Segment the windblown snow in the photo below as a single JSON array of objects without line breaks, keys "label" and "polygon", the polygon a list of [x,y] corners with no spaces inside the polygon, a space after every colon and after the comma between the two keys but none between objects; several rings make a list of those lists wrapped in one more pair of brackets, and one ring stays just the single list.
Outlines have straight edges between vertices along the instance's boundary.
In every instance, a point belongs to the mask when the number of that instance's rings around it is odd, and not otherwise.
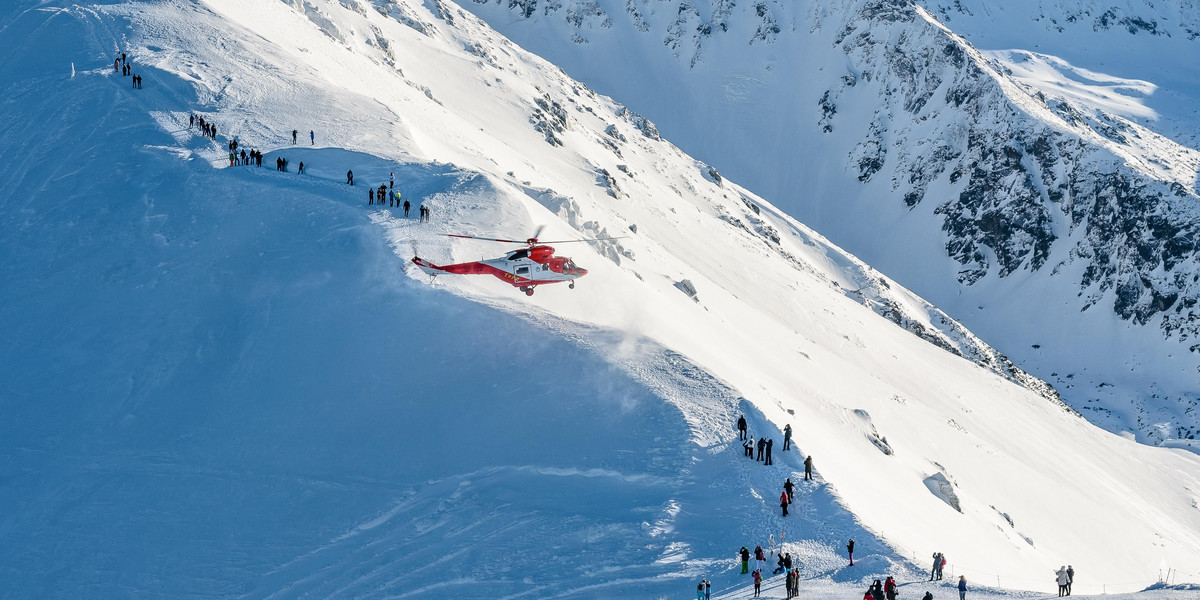
[{"label": "windblown snow", "polygon": [[[721,598],[749,596],[733,552],[776,538],[801,564],[803,598],[858,594],[870,580],[895,573],[913,598],[932,588],[942,598],[961,574],[981,597],[1038,597],[1014,590],[1051,590],[1059,564],[1075,566],[1078,593],[1137,592],[1169,576],[1186,582],[1200,562],[1200,454],[1134,443],[1095,426],[949,316],[664,139],[652,122],[523,50],[453,3],[442,0],[296,0],[115,1],[65,5],[23,0],[3,11],[0,139],[8,159],[0,183],[0,567],[6,597],[689,598],[703,576]],[[415,254],[437,262],[499,257],[512,246],[448,238],[448,233],[522,239],[544,224],[543,240],[617,239],[554,245],[590,272],[575,287],[544,285],[530,298],[495,278],[428,277],[408,262]],[[430,223],[367,201],[366,192],[392,175],[403,197],[431,209]],[[733,424],[742,413],[753,435],[776,441],[773,467],[745,458]],[[950,558],[945,587],[922,587],[926,558],[938,550]],[[264,167],[228,165],[227,142],[264,151]],[[800,484],[791,516],[781,518],[776,500],[787,477]],[[137,90],[112,65],[122,51],[145,83]],[[1185,598],[1193,590],[1158,587],[1137,598]],[[193,113],[218,126],[215,141],[188,124]],[[780,451],[786,424],[794,430],[795,451]],[[814,457],[816,480],[802,482],[805,456]],[[764,595],[783,597],[781,577],[772,577]],[[848,566],[842,548],[856,538],[856,565]]]}]

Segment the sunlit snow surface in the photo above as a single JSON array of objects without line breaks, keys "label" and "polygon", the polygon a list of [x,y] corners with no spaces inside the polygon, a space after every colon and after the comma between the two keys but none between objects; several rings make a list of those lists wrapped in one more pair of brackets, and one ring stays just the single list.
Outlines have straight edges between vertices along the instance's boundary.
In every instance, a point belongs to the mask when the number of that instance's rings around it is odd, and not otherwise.
[{"label": "sunlit snow surface", "polygon": [[[748,595],[732,553],[786,532],[787,550],[800,557],[808,598],[860,594],[867,581],[892,572],[913,583],[934,549],[950,556],[952,573],[1001,587],[1052,589],[1051,570],[1068,561],[1080,572],[1078,592],[1134,591],[1200,558],[1200,460],[1193,454],[1143,447],[1103,432],[1052,402],[917,337],[864,307],[865,287],[881,280],[869,268],[667,144],[648,138],[614,105],[514,47],[455,6],[402,1],[381,13],[368,5],[224,0],[50,6],[29,2],[4,9],[1,141],[11,159],[0,177],[0,539],[0,575],[5,597],[689,598],[701,576],[726,598]],[[407,263],[415,252],[437,261],[498,256],[506,247],[448,240],[444,232],[520,238],[541,223],[549,240],[628,234],[618,245],[558,247],[590,271],[574,290],[547,285],[529,299],[497,280],[440,278],[431,282]],[[433,207],[430,225],[366,204],[365,191],[391,174],[406,197]],[[800,486],[792,517],[780,518],[777,500],[784,477],[800,480],[802,453],[780,451],[782,424],[792,423],[800,450],[815,457],[818,479]],[[776,443],[776,467],[744,460],[732,424],[740,412]],[[557,147],[535,128],[537,100],[548,97],[569,115]],[[267,152],[263,168],[224,166],[226,135]],[[888,296],[934,327],[932,308],[892,283]],[[113,53],[129,51],[145,89],[112,72]],[[186,126],[193,110],[219,124],[218,141],[203,140]],[[929,490],[927,479],[953,484],[961,514]],[[850,536],[858,540],[857,566],[847,568],[841,550]],[[674,287],[683,278],[695,283],[697,301]],[[278,155],[289,158],[288,174],[270,168]]]}]

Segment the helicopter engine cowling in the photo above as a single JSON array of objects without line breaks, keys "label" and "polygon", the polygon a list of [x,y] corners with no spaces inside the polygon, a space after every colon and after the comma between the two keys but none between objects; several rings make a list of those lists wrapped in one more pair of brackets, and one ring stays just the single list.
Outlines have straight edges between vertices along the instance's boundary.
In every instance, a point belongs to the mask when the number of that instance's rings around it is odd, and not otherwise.
[{"label": "helicopter engine cowling", "polygon": [[540,246],[535,246],[529,249],[529,258],[534,261],[540,263],[544,263],[552,257],[554,253],[554,248],[549,246],[542,245]]}]

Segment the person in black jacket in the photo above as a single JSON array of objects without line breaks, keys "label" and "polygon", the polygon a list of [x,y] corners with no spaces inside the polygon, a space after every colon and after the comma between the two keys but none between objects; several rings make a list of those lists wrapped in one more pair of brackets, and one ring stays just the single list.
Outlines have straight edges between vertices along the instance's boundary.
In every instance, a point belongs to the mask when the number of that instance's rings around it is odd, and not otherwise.
[{"label": "person in black jacket", "polygon": [[739,552],[742,563],[742,569],[741,573],[745,574],[749,573],[749,565],[750,553],[747,547],[743,546]]},{"label": "person in black jacket", "polygon": [[853,566],[854,562],[853,561],[853,552],[855,543],[852,537],[847,544],[847,548],[850,561],[850,566]]},{"label": "person in black jacket", "polygon": [[352,186],[353,186],[353,175],[352,170],[348,170],[347,175],[347,183]]},{"label": "person in black jacket", "polygon": [[794,484],[790,481],[790,477],[786,479],[786,480],[783,486],[787,494],[789,499],[789,504],[793,499],[793,494]]},{"label": "person in black jacket", "polygon": [[745,440],[747,435],[747,423],[744,417],[744,415],[740,415],[737,421],[737,428],[739,432],[739,440]]},{"label": "person in black jacket", "polygon": [[[765,446],[765,454],[764,465],[769,465],[773,464],[772,455],[773,439],[768,439]],[[790,494],[789,497],[790,500]]]},{"label": "person in black jacket", "polygon": [[805,458],[804,464],[805,468],[805,480],[812,480],[812,456],[810,455]]},{"label": "person in black jacket", "polygon": [[757,456],[756,461],[762,461],[764,457],[765,445],[766,445],[765,438],[760,437],[757,443]]}]

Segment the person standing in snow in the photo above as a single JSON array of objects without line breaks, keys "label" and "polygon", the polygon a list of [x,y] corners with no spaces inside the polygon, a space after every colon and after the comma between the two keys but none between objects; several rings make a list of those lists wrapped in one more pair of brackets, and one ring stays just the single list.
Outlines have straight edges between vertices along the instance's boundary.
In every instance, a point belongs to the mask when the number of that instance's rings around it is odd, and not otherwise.
[{"label": "person standing in snow", "polygon": [[869,592],[873,600],[885,600],[882,585],[880,580],[876,579],[871,586]]},{"label": "person standing in snow", "polygon": [[897,590],[897,584],[892,576],[888,576],[884,584],[884,592],[886,600],[896,600]]},{"label": "person standing in snow", "polygon": [[352,170],[348,170],[347,175],[347,183],[352,186],[353,186],[353,175]]},{"label": "person standing in snow", "polygon": [[781,492],[780,503],[782,511],[782,516],[788,516],[788,508],[789,500],[786,491],[782,493]]},{"label": "person standing in snow", "polygon": [[746,574],[750,571],[748,570],[749,563],[750,553],[747,547],[743,546],[739,552],[741,560],[742,568],[741,573]]},{"label": "person standing in snow", "polygon": [[805,480],[812,480],[812,455],[810,455],[805,458],[804,464],[805,470]]},{"label": "person standing in snow", "polygon": [[706,579],[703,580],[705,591],[705,600],[710,600],[711,588],[711,582]]},{"label": "person standing in snow", "polygon": [[1066,595],[1069,596],[1071,595],[1071,588],[1073,583],[1074,571],[1073,566],[1069,565],[1067,567],[1067,575],[1068,579],[1067,586]]},{"label": "person standing in snow", "polygon": [[315,145],[315,135],[314,131],[310,130],[310,145]]},{"label": "person standing in snow", "polygon": [[960,600],[965,600],[965,596],[968,589],[967,587],[967,583],[964,576],[960,575],[960,579],[957,585],[958,591],[959,589]]},{"label": "person standing in snow", "polygon": [[377,200],[380,205],[384,204],[386,197],[386,187],[381,183],[377,192]]},{"label": "person standing in snow", "polygon": [[933,565],[932,567],[929,581],[934,581],[937,577],[938,572],[941,561],[941,552],[936,552],[932,555],[933,561]]},{"label": "person standing in snow", "polygon": [[1058,594],[1060,598],[1066,595],[1067,585],[1069,580],[1066,571],[1066,567],[1062,566],[1056,573],[1056,581],[1058,585]]},{"label": "person standing in snow", "polygon": [[943,577],[943,572],[945,567],[947,563],[947,560],[944,554],[939,552],[939,557],[940,559],[937,565],[937,576],[936,578],[939,582]]},{"label": "person standing in snow", "polygon": [[375,189],[373,188],[369,188],[368,197],[369,195],[369,205],[374,205]]},{"label": "person standing in snow", "polygon": [[389,181],[388,186],[389,192],[394,186],[394,172],[389,172]]},{"label": "person standing in snow", "polygon": [[783,562],[784,568],[790,570],[793,566],[793,560],[789,553],[784,554]]},{"label": "person standing in snow", "polygon": [[773,464],[772,455],[773,439],[768,439],[765,446],[765,454],[764,465],[768,466]]},{"label": "person standing in snow", "polygon": [[754,440],[752,435],[748,435],[747,440],[743,445],[744,449],[744,454],[748,457],[753,458],[754,446]]},{"label": "person standing in snow", "polygon": [[747,435],[747,423],[744,417],[744,415],[740,415],[737,421],[737,428],[739,432],[739,440],[745,440]]},{"label": "person standing in snow", "polygon": [[298,174],[304,174],[304,165],[303,161],[301,161],[298,166]]},{"label": "person standing in snow", "polygon": [[790,424],[786,424],[784,430],[784,437],[782,449],[785,451],[789,449],[791,444],[792,430]]},{"label": "person standing in snow", "polygon": [[753,572],[754,592],[753,597],[760,597],[760,591],[762,578],[761,571],[757,570]]},{"label": "person standing in snow", "polygon": [[764,457],[764,452],[766,443],[764,438],[760,437],[757,443],[757,456],[756,461],[762,461]]},{"label": "person standing in snow", "polygon": [[790,504],[793,500],[793,496],[794,484],[790,481],[790,477],[788,477],[783,485],[789,500]]},{"label": "person standing in snow", "polygon": [[852,537],[847,544],[847,549],[849,557],[850,562],[850,566],[854,566],[853,556],[853,552],[855,543]]},{"label": "person standing in snow", "polygon": [[778,574],[784,572],[783,555],[779,554],[777,560],[777,566],[773,573],[774,574]]},{"label": "person standing in snow", "polygon": [[928,591],[926,591],[926,593],[922,600],[933,600],[933,595]]},{"label": "person standing in snow", "polygon": [[295,145],[297,141],[297,139],[298,131],[294,129],[292,133],[292,141],[293,145]]},{"label": "person standing in snow", "polygon": [[764,569],[765,565],[765,553],[761,545],[758,545],[755,550],[756,570],[760,572]]},{"label": "person standing in snow", "polygon": [[702,580],[698,585],[696,589],[696,596],[697,600],[704,600],[704,581]]}]

